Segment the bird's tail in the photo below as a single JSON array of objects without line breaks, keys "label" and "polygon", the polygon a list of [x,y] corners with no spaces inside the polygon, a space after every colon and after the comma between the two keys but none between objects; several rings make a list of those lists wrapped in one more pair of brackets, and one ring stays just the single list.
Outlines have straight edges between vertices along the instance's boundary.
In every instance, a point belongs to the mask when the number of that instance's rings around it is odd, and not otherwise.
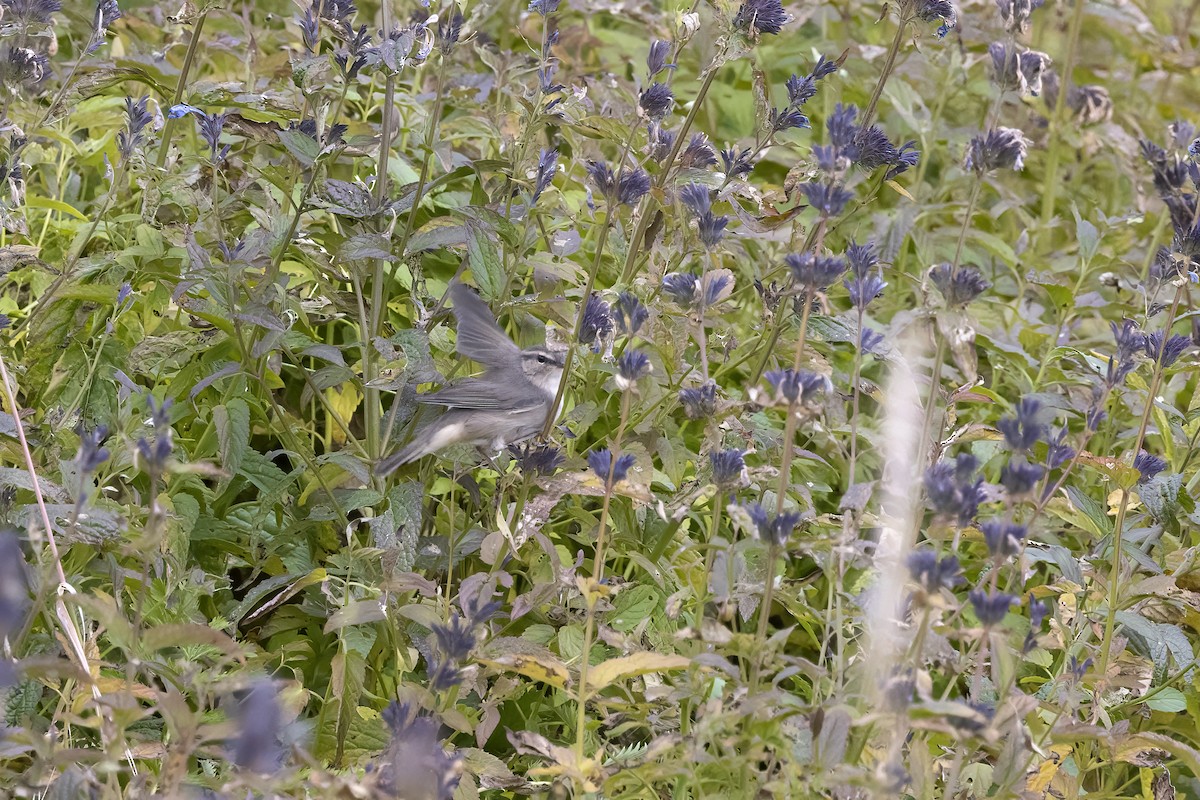
[{"label": "bird's tail", "polygon": [[393,472],[401,466],[416,460],[433,451],[428,448],[429,440],[425,437],[417,437],[407,445],[396,452],[380,461],[376,469],[376,474],[381,477],[385,477]]}]

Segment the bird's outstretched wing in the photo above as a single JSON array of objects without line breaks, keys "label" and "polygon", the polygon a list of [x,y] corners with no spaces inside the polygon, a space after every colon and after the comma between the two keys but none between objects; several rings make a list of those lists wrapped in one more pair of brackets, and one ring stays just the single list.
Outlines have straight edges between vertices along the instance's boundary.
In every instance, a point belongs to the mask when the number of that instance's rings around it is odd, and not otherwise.
[{"label": "bird's outstretched wing", "polygon": [[547,402],[542,394],[522,377],[490,371],[479,378],[467,378],[433,392],[418,395],[417,400],[422,403],[462,409],[487,409],[513,412],[527,410]]},{"label": "bird's outstretched wing", "polygon": [[487,367],[511,367],[519,369],[520,350],[498,325],[486,303],[471,289],[465,285],[457,282],[450,287],[449,293],[454,305],[452,311],[457,320],[457,353]]}]

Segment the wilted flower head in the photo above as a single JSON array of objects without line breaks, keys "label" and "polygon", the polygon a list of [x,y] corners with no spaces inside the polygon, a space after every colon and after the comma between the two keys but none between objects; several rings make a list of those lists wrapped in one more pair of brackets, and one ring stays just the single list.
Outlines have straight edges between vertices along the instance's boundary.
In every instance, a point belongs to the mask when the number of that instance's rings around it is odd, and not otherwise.
[{"label": "wilted flower head", "polygon": [[952,589],[963,581],[959,574],[959,561],[953,554],[940,559],[934,551],[926,549],[912,551],[907,560],[907,568],[912,578],[928,594],[938,594],[943,588]]},{"label": "wilted flower head", "polygon": [[623,391],[635,385],[639,379],[650,373],[652,368],[649,359],[644,352],[633,348],[626,348],[617,359],[617,370],[616,381],[618,388]]},{"label": "wilted flower head", "polygon": [[280,741],[283,719],[276,689],[271,680],[261,679],[256,681],[238,702],[233,715],[237,721],[237,735],[232,746],[231,759],[238,766],[256,773],[274,773],[282,763],[284,754]]},{"label": "wilted flower head", "polygon": [[526,475],[536,475],[549,476],[554,474],[565,462],[565,458],[558,448],[549,444],[528,442],[521,446],[509,445],[508,450],[516,460],[522,472]]},{"label": "wilted flower head", "polygon": [[590,467],[605,483],[608,489],[626,479],[628,471],[636,463],[636,457],[630,453],[621,454],[614,459],[611,452],[607,448],[590,451],[586,457]]},{"label": "wilted flower head", "polygon": [[674,68],[674,65],[667,64],[667,60],[671,47],[671,42],[660,40],[654,40],[651,44],[647,58],[647,71],[650,78],[654,78],[661,71],[669,67]]},{"label": "wilted flower head", "polygon": [[104,39],[103,35],[114,22],[123,16],[116,0],[98,0],[94,11],[92,32],[92,39],[87,48],[87,52],[93,52],[102,44]]},{"label": "wilted flower head", "polygon": [[929,505],[936,514],[962,526],[968,525],[975,516],[984,497],[982,478],[975,479],[977,460],[969,454],[961,454],[953,461],[944,460],[930,466],[925,473],[924,484]]},{"label": "wilted flower head", "polygon": [[1145,451],[1140,451],[1134,460],[1133,466],[1139,473],[1139,483],[1147,481],[1167,469],[1168,465],[1166,460],[1151,454]]},{"label": "wilted flower head", "polygon": [[971,302],[991,286],[976,267],[966,266],[956,268],[948,262],[933,266],[929,271],[930,279],[941,294],[948,306],[963,306]]},{"label": "wilted flower head", "polygon": [[621,334],[630,337],[636,335],[649,316],[649,312],[647,308],[636,296],[629,292],[621,292],[613,308],[613,315],[617,329]]},{"label": "wilted flower head", "polygon": [[806,404],[825,393],[829,387],[829,381],[825,376],[804,370],[797,371],[790,368],[780,370],[773,370],[765,373],[764,377],[771,386],[773,391],[775,404],[785,405]]},{"label": "wilted flower head", "polygon": [[798,512],[790,511],[785,511],[772,518],[760,504],[743,506],[753,522],[755,527],[755,535],[759,540],[777,547],[784,547],[790,538],[796,526],[800,522],[801,516]]},{"label": "wilted flower head", "polygon": [[1002,621],[1012,606],[1019,603],[1019,598],[1002,592],[988,593],[978,590],[973,590],[967,595],[981,624],[986,628],[994,627]]},{"label": "wilted flower head", "polygon": [[711,453],[709,457],[714,484],[723,489],[734,488],[742,482],[746,468],[743,451],[738,449],[730,449]]},{"label": "wilted flower head", "polygon": [[49,61],[46,55],[25,47],[10,47],[0,70],[0,80],[13,86],[33,87],[42,82],[48,75]]},{"label": "wilted flower head", "polygon": [[814,291],[822,291],[834,283],[845,273],[848,266],[844,258],[832,256],[818,256],[809,251],[799,254],[791,254],[785,257],[785,262],[795,283],[807,290]]},{"label": "wilted flower head", "polygon": [[1033,397],[1021,398],[1014,407],[1014,415],[1001,418],[997,423],[997,427],[1003,435],[1008,446],[1015,451],[1027,451],[1042,438],[1045,432],[1045,425],[1037,419],[1041,410],[1041,403]]},{"label": "wilted flower head", "polygon": [[1022,170],[1030,142],[1019,129],[1000,127],[989,130],[983,135],[974,137],[968,146],[964,163],[965,168],[981,174],[997,169]]},{"label": "wilted flower head", "polygon": [[679,390],[679,400],[687,417],[692,420],[702,419],[710,417],[716,412],[716,386],[714,381],[710,380],[698,387]]},{"label": "wilted flower head", "polygon": [[996,5],[999,11],[1006,30],[1012,34],[1022,34],[1028,31],[1030,18],[1033,11],[1043,5],[1043,0],[996,0]]},{"label": "wilted flower head", "polygon": [[640,109],[652,120],[660,120],[670,112],[674,101],[674,95],[669,85],[663,83],[655,82],[642,92],[639,102]]},{"label": "wilted flower head", "polygon": [[614,324],[609,305],[594,292],[588,299],[583,314],[578,343],[587,345],[595,352],[599,352],[603,342],[613,332]]},{"label": "wilted flower head", "polygon": [[760,33],[778,34],[790,18],[784,11],[781,0],[746,0],[740,7],[733,21],[733,26],[737,29],[745,31],[752,37]]},{"label": "wilted flower head", "polygon": [[1017,53],[999,42],[990,44],[989,49],[993,64],[993,73],[998,84],[1003,88],[1015,89],[1022,95],[1038,96],[1042,91],[1043,78],[1052,63],[1050,56],[1038,51],[1026,50]]},{"label": "wilted flower head", "polygon": [[1026,528],[1021,525],[1009,522],[997,520],[990,520],[979,525],[991,557],[1001,560],[1018,554],[1026,535]]},{"label": "wilted flower head", "polygon": [[455,6],[451,12],[440,16],[438,22],[438,40],[443,54],[449,55],[461,38],[462,30],[465,20],[459,9]]}]

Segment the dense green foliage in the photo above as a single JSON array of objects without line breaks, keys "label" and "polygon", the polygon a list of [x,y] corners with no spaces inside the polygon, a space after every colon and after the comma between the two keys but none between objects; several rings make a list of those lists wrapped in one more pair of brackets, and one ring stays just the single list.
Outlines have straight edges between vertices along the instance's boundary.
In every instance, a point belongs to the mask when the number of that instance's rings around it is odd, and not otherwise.
[{"label": "dense green foliage", "polygon": [[[14,797],[787,797],[1168,797],[1200,794],[1200,623],[1196,273],[1200,263],[1196,2],[988,1],[622,4],[593,0],[431,5],[325,0],[210,2],[0,0],[0,314],[0,444],[0,641],[0,788]],[[479,371],[457,353],[453,281],[471,285],[518,346],[548,345],[567,359],[562,412],[536,439],[486,454],[462,443],[384,474],[379,461],[427,430],[432,410],[417,396]]]}]

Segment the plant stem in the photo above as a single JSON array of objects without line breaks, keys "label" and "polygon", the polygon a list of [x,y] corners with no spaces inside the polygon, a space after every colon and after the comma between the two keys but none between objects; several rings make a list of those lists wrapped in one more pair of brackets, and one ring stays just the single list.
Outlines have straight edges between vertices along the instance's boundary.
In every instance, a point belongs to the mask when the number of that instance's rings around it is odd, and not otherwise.
[{"label": "plant stem", "polygon": [[1073,70],[1078,52],[1078,47],[1086,0],[1076,0],[1070,27],[1067,54],[1052,116],[1049,135],[1049,151],[1047,157],[1045,175],[1040,183],[1044,188],[1041,215],[1042,228],[1048,227],[1054,213],[1058,183],[1058,172],[1066,99],[1071,83]]},{"label": "plant stem", "polygon": [[[1112,563],[1109,570],[1108,606],[1101,648],[1100,673],[1101,679],[1106,679],[1111,647],[1116,625],[1119,599],[1119,585],[1124,524],[1130,500],[1130,489],[1123,486],[1117,514],[1114,522]],[[1181,299],[1188,284],[1185,279],[1178,289],[1167,316],[1167,321],[1155,360],[1154,369],[1133,449],[1134,459],[1141,452],[1163,373],[1161,359],[1169,337]]]},{"label": "plant stem", "polygon": [[[181,69],[172,103],[172,107],[181,103],[189,74],[192,67],[208,12],[204,11],[197,17]],[[156,164],[159,169],[164,167],[172,137],[179,120],[168,118],[164,126],[163,136],[157,158]]]},{"label": "plant stem", "polygon": [[873,118],[884,87],[895,65],[898,54],[909,20],[902,17],[899,24],[886,56],[884,64],[869,101],[863,113],[861,125],[865,128],[869,126]]},{"label": "plant stem", "polygon": [[[689,111],[677,134],[667,157],[663,162],[662,170],[653,178],[653,189],[659,189],[665,184],[680,150],[696,117],[704,99],[714,80],[724,54],[718,54],[707,69],[705,77]],[[633,233],[630,238],[626,259],[621,275],[621,284],[627,284],[632,280],[639,248],[638,243],[643,237],[650,218],[649,207],[654,191],[652,190],[643,201]]]}]

